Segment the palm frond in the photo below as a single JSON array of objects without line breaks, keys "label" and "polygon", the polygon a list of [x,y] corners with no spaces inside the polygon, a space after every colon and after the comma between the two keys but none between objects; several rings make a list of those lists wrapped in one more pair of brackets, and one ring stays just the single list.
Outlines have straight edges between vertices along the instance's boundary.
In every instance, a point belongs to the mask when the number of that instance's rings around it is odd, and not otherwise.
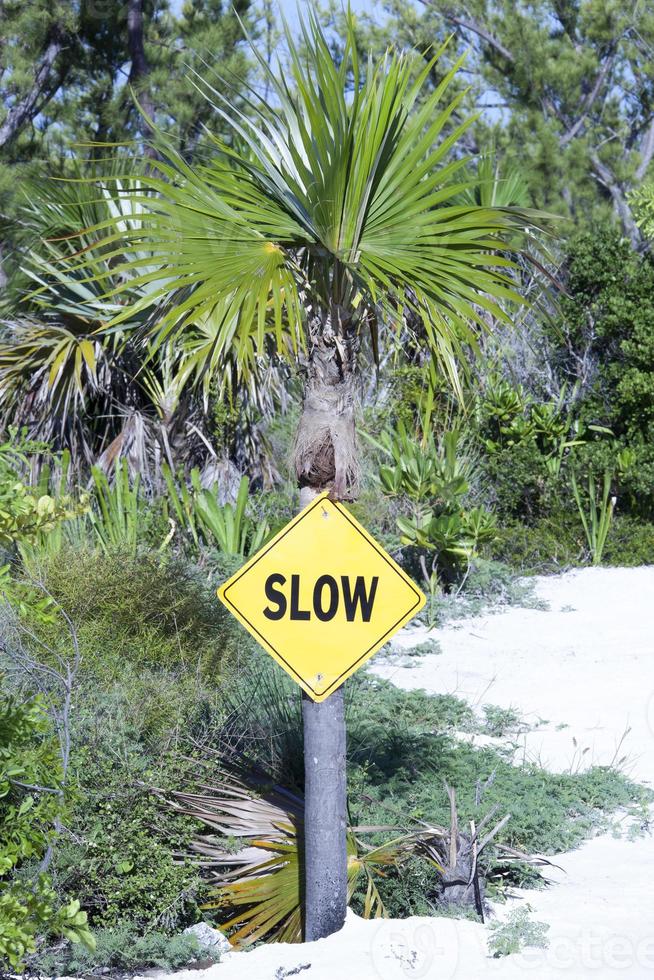
[{"label": "palm frond", "polygon": [[[191,79],[233,134],[233,144],[213,138],[217,158],[202,166],[189,166],[161,132],[155,132],[158,172],[140,178],[148,193],[137,194],[140,227],[127,230],[117,218],[99,222],[83,234],[96,237],[100,257],[95,281],[107,281],[106,301],[117,303],[125,287],[112,281],[116,273],[144,293],[131,310],[122,310],[112,321],[117,324],[154,309],[148,329],[158,346],[178,332],[212,327],[213,341],[197,351],[193,372],[203,363],[212,371],[229,350],[240,365],[265,350],[266,336],[273,335],[279,350],[299,348],[307,318],[318,308],[346,308],[350,316],[367,325],[381,313],[386,324],[401,324],[410,313],[423,323],[425,339],[453,377],[457,354],[491,318],[507,319],[506,303],[518,302],[512,261],[506,254],[517,232],[542,225],[544,216],[527,209],[461,197],[477,181],[464,171],[468,161],[457,149],[473,118],[458,120],[463,94],[447,95],[463,59],[458,59],[433,92],[426,92],[428,80],[444,49],[416,70],[417,57],[390,51],[376,64],[359,65],[352,21],[349,25],[342,59],[337,64],[314,13],[301,24],[303,51],[287,30],[288,70],[270,68],[252,45],[271,95],[268,103],[253,92],[245,113],[222,78],[217,86],[195,71]],[[125,239],[140,254],[125,261]],[[103,267],[112,262],[112,277]]]},{"label": "palm frond", "polygon": [[[253,765],[236,763],[235,767],[215,773],[210,784],[201,784],[195,793],[174,793],[168,803],[177,811],[200,820],[210,831],[192,842],[191,851],[209,884],[213,896],[206,907],[219,912],[224,920],[221,924],[234,946],[246,946],[262,939],[271,942],[298,942],[302,941],[303,841],[304,800],[301,795],[275,784],[264,771]],[[374,878],[386,868],[396,867],[408,857],[419,834],[405,834],[380,846],[371,848],[362,845],[356,833],[389,831],[393,827],[351,828],[347,836],[348,872],[348,901],[353,897],[363,875],[366,879],[364,913],[369,917],[385,916],[385,908]],[[226,841],[238,840],[237,848],[226,846]]]}]

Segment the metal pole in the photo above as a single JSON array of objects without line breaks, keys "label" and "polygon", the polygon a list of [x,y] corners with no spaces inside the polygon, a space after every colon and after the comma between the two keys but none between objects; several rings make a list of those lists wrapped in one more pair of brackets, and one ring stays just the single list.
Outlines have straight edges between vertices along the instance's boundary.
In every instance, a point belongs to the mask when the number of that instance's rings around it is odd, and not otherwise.
[{"label": "metal pole", "polygon": [[341,929],[345,920],[347,900],[346,797],[346,740],[343,686],[322,702],[314,702],[308,695],[303,694],[303,711],[305,778],[305,940],[310,941],[326,937]]},{"label": "metal pole", "polygon": [[[304,831],[305,861],[305,940],[310,941],[326,937],[341,929],[344,924],[347,904],[347,853],[346,832],[347,828],[346,789],[346,737],[343,686],[322,702],[315,702],[306,694],[302,694],[305,774],[305,808]],[[300,503],[303,509],[317,495],[317,491],[306,487],[301,490]]]}]

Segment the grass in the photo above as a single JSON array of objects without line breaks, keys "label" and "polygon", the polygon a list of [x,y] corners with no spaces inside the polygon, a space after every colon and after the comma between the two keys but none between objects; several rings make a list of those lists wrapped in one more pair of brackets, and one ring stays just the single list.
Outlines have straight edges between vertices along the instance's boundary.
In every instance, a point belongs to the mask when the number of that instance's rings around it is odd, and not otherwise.
[{"label": "grass", "polygon": [[483,707],[485,719],[480,729],[483,733],[496,738],[501,738],[509,734],[515,734],[526,731],[529,727],[513,707],[503,708],[496,705],[488,704]]},{"label": "grass", "polygon": [[[495,803],[513,816],[502,832],[501,841],[526,851],[552,854],[574,847],[604,823],[609,813],[641,799],[641,789],[613,767],[594,767],[581,773],[552,773],[534,764],[513,765],[495,746],[476,747],[456,739],[454,732],[479,732],[480,723],[470,705],[453,695],[430,695],[423,691],[404,691],[375,676],[362,671],[346,684],[350,802],[354,823],[406,823],[423,818],[442,824],[449,822],[449,805],[444,780],[456,788],[463,822],[478,814],[475,799],[479,785],[493,777],[482,798],[485,809]],[[234,694],[233,706],[251,753],[270,768],[276,778],[301,784],[302,752],[300,701],[292,684],[261,654]],[[503,730],[521,722],[516,711],[489,706],[491,723]],[[269,734],[265,741],[258,737],[262,730]]]},{"label": "grass", "polygon": [[542,610],[547,609],[547,604],[536,597],[533,582],[518,575],[515,570],[502,562],[481,558],[477,558],[471,567],[462,588],[458,591],[455,589],[447,593],[440,592],[430,596],[419,618],[428,625],[442,625],[448,621],[482,614],[487,612],[512,606]]},{"label": "grass", "polygon": [[443,651],[437,639],[432,638],[410,647],[397,646],[390,642],[385,645],[375,656],[376,664],[387,663],[405,667],[417,666],[418,662],[423,658],[430,655],[440,655]]}]

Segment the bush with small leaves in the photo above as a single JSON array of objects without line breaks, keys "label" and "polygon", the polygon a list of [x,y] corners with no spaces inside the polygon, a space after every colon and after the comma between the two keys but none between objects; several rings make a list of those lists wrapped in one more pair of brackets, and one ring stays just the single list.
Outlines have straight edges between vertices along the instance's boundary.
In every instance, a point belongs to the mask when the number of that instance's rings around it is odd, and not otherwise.
[{"label": "bush with small leaves", "polygon": [[49,935],[63,936],[92,950],[94,940],[87,926],[86,912],[81,910],[79,900],[62,901],[53,888],[48,875],[39,872],[16,879],[15,874],[27,862],[36,862],[41,858],[53,836],[55,818],[61,815],[63,807],[61,767],[56,745],[49,730],[49,722],[42,704],[37,698],[25,704],[3,694],[0,698],[0,965],[18,971],[23,968],[26,956],[34,951],[39,940]]},{"label": "bush with small leaves", "polygon": [[524,947],[547,948],[549,941],[547,937],[549,926],[545,923],[530,919],[528,909],[524,907],[512,910],[505,921],[490,923],[488,945],[489,953],[495,958],[506,956],[520,952]]},{"label": "bush with small leaves", "polygon": [[219,957],[215,950],[202,946],[195,936],[187,934],[169,935],[156,929],[141,935],[133,926],[119,925],[114,927],[98,929],[96,933],[96,949],[65,946],[59,950],[54,949],[33,959],[31,965],[39,974],[47,976],[70,975],[87,975],[108,971],[131,971],[155,967],[164,970],[176,970],[183,967],[201,963],[203,967],[218,961]]}]

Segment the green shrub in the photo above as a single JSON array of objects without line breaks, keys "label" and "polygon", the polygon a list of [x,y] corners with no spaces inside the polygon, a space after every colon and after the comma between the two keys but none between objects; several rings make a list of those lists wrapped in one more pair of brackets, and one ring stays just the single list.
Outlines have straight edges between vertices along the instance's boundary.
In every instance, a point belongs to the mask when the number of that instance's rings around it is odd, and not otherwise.
[{"label": "green shrub", "polygon": [[250,516],[249,479],[245,476],[241,478],[235,502],[218,503],[218,486],[207,488],[202,486],[200,471],[195,467],[191,472],[188,486],[183,477],[177,482],[169,467],[165,464],[162,469],[167,489],[165,501],[167,511],[179,525],[181,531],[198,550],[201,540],[208,547],[218,549],[224,554],[239,557],[255,554],[270,535],[270,527],[264,519]]},{"label": "green shrub", "polygon": [[0,695],[0,965],[18,971],[23,968],[25,956],[35,951],[38,940],[50,934],[64,936],[76,943],[82,942],[91,950],[95,942],[88,929],[86,912],[80,910],[80,901],[61,901],[53,889],[49,876],[36,870],[16,879],[15,872],[26,870],[27,862],[39,862],[54,835],[55,819],[63,813],[62,774],[58,746],[50,731],[49,721],[41,703],[37,699],[23,705],[7,695]]},{"label": "green shrub", "polygon": [[451,386],[446,378],[436,369],[433,363],[428,360],[422,363],[406,363],[385,369],[382,398],[371,408],[367,409],[365,419],[366,430],[377,436],[386,428],[395,426],[399,423],[411,430],[424,422],[427,408],[431,405],[432,419],[442,427],[445,420],[451,418],[455,400]]},{"label": "green shrub", "polygon": [[495,525],[494,516],[482,507],[470,505],[472,476],[476,465],[465,447],[460,430],[445,431],[437,441],[430,430],[421,439],[415,429],[409,430],[401,422],[392,430],[384,430],[378,439],[368,438],[380,454],[377,481],[383,493],[392,498],[406,497],[410,502],[409,512],[395,517],[401,543],[414,551],[421,561],[422,578],[433,582],[442,578],[448,582],[460,569],[466,569],[481,547],[494,538]]},{"label": "green shrub", "polygon": [[488,550],[494,559],[524,573],[542,574],[561,571],[580,564],[584,553],[585,541],[578,514],[571,513],[558,513],[550,518],[545,518],[532,525],[516,521],[507,522],[498,528],[496,538]]},{"label": "green shrub", "polygon": [[503,738],[505,735],[527,730],[528,726],[523,722],[521,717],[515,709],[511,707],[506,708],[496,705],[488,704],[483,706],[484,722],[482,729],[485,733],[493,737]]},{"label": "green shrub", "polygon": [[87,712],[75,727],[69,777],[75,788],[75,803],[69,818],[70,835],[59,843],[52,860],[58,887],[81,897],[94,929],[125,926],[138,931],[156,930],[169,934],[195,922],[199,918],[198,906],[202,890],[196,866],[176,861],[176,852],[187,850],[195,823],[164,808],[150,790],[151,786],[166,790],[183,780],[187,764],[170,749],[156,751],[141,740],[140,733],[120,713],[102,714],[102,699],[96,698],[95,710]]},{"label": "green shrub", "polygon": [[580,365],[585,365],[586,377],[581,410],[585,419],[605,422],[622,444],[633,447],[639,459],[625,482],[632,511],[648,518],[654,514],[654,324],[654,261],[650,253],[638,254],[615,228],[601,227],[572,241],[564,265],[565,293],[559,305],[559,314],[552,323],[546,325],[557,353],[553,367],[569,378],[576,378]]},{"label": "green shrub", "polygon": [[604,564],[616,566],[631,566],[650,565],[654,564],[654,524],[645,522],[640,519],[627,515],[616,515],[614,519],[607,539],[604,556]]},{"label": "green shrub", "polygon": [[113,927],[96,930],[96,950],[65,948],[61,950],[47,952],[33,959],[32,968],[43,976],[78,975],[86,976],[106,971],[133,971],[151,967],[168,970],[176,970],[199,961],[217,961],[218,957],[215,950],[202,947],[195,936],[186,934],[169,935],[158,931],[151,931],[142,935],[130,925],[117,925]]},{"label": "green shrub", "polygon": [[[109,680],[119,677],[130,663],[142,670],[148,667],[197,672],[218,681],[241,640],[238,627],[216,598],[212,585],[218,584],[219,575],[203,576],[183,559],[161,556],[154,553],[124,554],[65,550],[44,560],[35,572],[76,627],[85,671],[94,671]],[[63,623],[58,642],[69,644],[69,634]],[[48,641],[51,646],[57,638],[56,627],[48,627]],[[224,562],[226,568],[233,568],[233,558]]]},{"label": "green shrub", "polygon": [[489,929],[488,949],[491,955],[496,958],[513,954],[520,952],[525,947],[546,948],[550,944],[546,936],[550,926],[545,923],[529,919],[528,909],[523,907],[511,911],[507,919],[503,922],[490,922]]},{"label": "green shrub", "polygon": [[34,542],[41,536],[53,530],[64,522],[80,514],[85,508],[85,504],[74,501],[67,495],[51,494],[46,486],[29,486],[22,474],[27,468],[28,457],[43,452],[47,446],[29,441],[23,432],[10,427],[8,440],[0,445],[0,548],[11,549],[23,542]]},{"label": "green shrub", "polygon": [[501,448],[483,460],[483,468],[489,503],[502,520],[511,520],[517,518],[533,523],[550,511],[553,500],[561,492],[559,479],[551,476],[546,468],[545,459],[533,440],[525,443]]},{"label": "green shrub", "polygon": [[[176,852],[187,849],[193,822],[164,810],[148,789],[178,787],[185,765],[175,752],[193,753],[192,739],[203,741],[227,710],[221,703],[221,686],[239,659],[248,656],[248,647],[214,595],[213,582],[183,561],[150,554],[126,554],[63,550],[44,559],[38,572],[75,627],[82,660],[75,682],[71,753],[68,775],[72,804],[65,824],[70,832],[59,839],[52,858],[53,879],[61,897],[74,893],[84,902],[93,928],[127,927],[136,932],[172,933],[198,920],[202,886],[194,865],[177,863]],[[53,652],[47,655],[36,642],[33,652],[38,657],[69,654],[71,637],[58,618],[38,627]]]}]

